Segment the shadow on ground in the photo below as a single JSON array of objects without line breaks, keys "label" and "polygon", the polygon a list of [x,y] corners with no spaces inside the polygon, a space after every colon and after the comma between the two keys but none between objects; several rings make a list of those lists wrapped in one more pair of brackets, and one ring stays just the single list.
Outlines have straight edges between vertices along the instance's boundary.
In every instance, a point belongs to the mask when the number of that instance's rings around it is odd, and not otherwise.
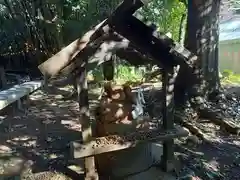
[{"label": "shadow on ground", "polygon": [[[21,113],[9,116],[1,121],[0,126],[0,179],[5,179],[5,177],[14,176],[25,171],[29,160],[32,161],[30,170],[38,174],[42,172],[50,172],[64,174],[63,179],[83,179],[83,171],[80,166],[77,170],[71,167],[77,167],[77,163],[72,161],[70,155],[69,142],[81,139],[81,127],[78,121],[78,105],[76,99],[72,98],[64,101],[64,96],[69,94],[69,89],[54,87],[49,87],[48,92],[38,91],[31,96],[31,102],[29,111],[25,114]],[[202,179],[228,179],[235,180],[240,179],[240,140],[238,136],[221,135],[220,130],[216,128],[206,125],[207,130],[215,133],[213,137],[218,140],[211,144],[202,144],[192,147],[185,145],[185,140],[176,141],[176,153],[182,164],[181,170],[179,175],[183,179],[187,179],[187,175],[197,176]],[[151,103],[148,108],[150,113],[154,116],[159,115],[161,110],[161,91],[146,91],[146,101]],[[90,94],[90,98],[94,103],[97,98],[97,94]],[[50,176],[44,179],[49,179]],[[6,111],[2,113],[8,113]],[[27,173],[31,174],[32,172]]]},{"label": "shadow on ground", "polygon": [[56,87],[49,87],[49,91],[47,92],[38,91],[31,96],[30,109],[26,114],[22,113],[17,113],[19,114],[9,116],[2,120],[0,127],[0,157],[1,165],[0,171],[3,177],[7,177],[18,173],[16,169],[13,173],[11,169],[7,168],[9,161],[12,165],[13,169],[18,167],[19,171],[24,171],[24,162],[30,159],[33,163],[32,168],[33,172],[54,171],[60,172],[73,179],[81,179],[83,171],[80,168],[81,174],[77,173],[69,167],[75,163],[71,160],[69,142],[76,140],[81,140],[81,127],[78,121],[78,103],[74,100],[63,100],[64,95],[68,94],[70,91],[54,88]]},{"label": "shadow on ground", "polygon": [[[190,176],[190,175],[198,177],[205,180],[211,179],[236,180],[240,178],[240,147],[230,142],[220,142],[218,143],[216,142],[212,144],[202,144],[196,147],[192,147],[186,146],[180,143],[176,144],[176,153],[182,164],[183,165],[182,170],[180,173],[180,177],[184,177],[181,179],[187,179],[186,175]],[[239,142],[239,138],[238,139]]]}]

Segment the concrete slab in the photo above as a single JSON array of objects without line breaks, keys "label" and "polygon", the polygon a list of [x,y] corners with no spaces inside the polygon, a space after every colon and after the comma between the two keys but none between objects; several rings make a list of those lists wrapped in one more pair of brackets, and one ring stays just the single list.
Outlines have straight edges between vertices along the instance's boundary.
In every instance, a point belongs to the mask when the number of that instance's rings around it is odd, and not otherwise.
[{"label": "concrete slab", "polygon": [[147,169],[154,164],[154,160],[151,153],[153,152],[151,151],[152,147],[151,144],[141,144],[133,148],[128,149],[114,153],[114,154],[118,155],[116,157],[116,161],[114,161],[114,165],[112,168],[112,172],[115,177],[120,177],[125,176],[130,174],[134,174],[145,170]]},{"label": "concrete slab", "polygon": [[124,180],[141,180],[139,179],[146,180],[177,180],[177,178],[173,176],[168,173],[166,173],[162,172],[159,168],[153,167],[148,170],[144,172],[140,173],[130,177],[125,178]]},{"label": "concrete slab", "polygon": [[[156,167],[150,167],[154,164],[158,164],[161,162],[161,158],[163,151],[163,149],[162,142],[156,142],[158,143],[143,144],[134,148],[129,149],[117,152],[116,153],[118,161],[118,163],[112,170],[115,177],[124,177],[123,180],[136,180],[140,179],[147,180],[176,180],[177,178],[173,176],[168,173],[163,172],[160,168]],[[68,167],[79,174],[83,174],[83,160],[79,160],[82,161],[77,163],[76,162],[73,164],[78,164],[79,166],[78,168],[71,166],[72,167]],[[73,160],[76,161],[78,160]]]},{"label": "concrete slab", "polygon": [[[173,176],[168,173],[163,172],[160,168],[156,167],[152,167],[152,168],[146,170],[142,172],[125,178],[125,180],[137,180],[141,179],[146,180],[176,180],[177,178]],[[153,160],[153,162],[157,164],[161,162],[161,158],[163,151],[163,149],[162,142],[158,142],[156,143],[152,143],[150,144],[151,148],[151,157]],[[145,163],[143,162],[142,162],[143,164]]]},{"label": "concrete slab", "polygon": [[121,166],[119,163],[117,167],[113,168],[114,176],[126,180],[136,180],[140,179],[147,180],[174,180],[177,178],[172,176],[168,173],[163,172],[160,168],[153,166],[160,164],[163,151],[163,149],[162,142],[158,142],[156,143],[144,144],[144,145],[134,148],[126,150],[120,157],[121,161]]},{"label": "concrete slab", "polygon": [[160,163],[162,154],[163,154],[163,149],[162,142],[159,142],[155,143],[151,143],[151,153],[154,160],[154,162]]}]

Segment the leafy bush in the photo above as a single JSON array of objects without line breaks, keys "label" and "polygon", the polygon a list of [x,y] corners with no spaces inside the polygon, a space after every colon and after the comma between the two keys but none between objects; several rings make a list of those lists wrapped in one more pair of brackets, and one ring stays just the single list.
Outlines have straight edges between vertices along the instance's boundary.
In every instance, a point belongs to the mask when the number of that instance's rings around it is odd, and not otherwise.
[{"label": "leafy bush", "polygon": [[[114,80],[120,83],[123,82],[132,81],[140,81],[142,79],[143,75],[142,71],[137,68],[133,66],[130,66],[126,64],[121,64],[117,66],[115,72]],[[94,80],[98,82],[100,82],[104,80],[103,76],[103,72],[101,67],[97,67],[99,68],[95,68],[91,73],[90,71],[90,75],[92,75]]]},{"label": "leafy bush", "polygon": [[116,78],[117,81],[140,81],[142,79],[143,75],[143,73],[137,68],[132,66],[124,65],[120,65],[115,69],[117,69]]}]

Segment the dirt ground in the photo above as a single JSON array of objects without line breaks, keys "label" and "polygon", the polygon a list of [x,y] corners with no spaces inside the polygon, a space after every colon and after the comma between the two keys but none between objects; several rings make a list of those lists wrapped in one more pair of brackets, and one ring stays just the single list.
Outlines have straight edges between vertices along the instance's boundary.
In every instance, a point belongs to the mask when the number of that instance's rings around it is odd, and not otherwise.
[{"label": "dirt ground", "polygon": [[[16,175],[21,172],[22,179],[28,179],[32,176],[35,179],[41,177],[40,179],[66,179],[70,178],[74,179],[78,179],[82,176],[71,169],[70,163],[69,144],[72,141],[81,139],[80,128],[77,121],[77,113],[78,107],[76,102],[72,100],[65,100],[62,95],[70,93],[64,90],[53,88],[49,88],[48,94],[42,91],[38,91],[31,95],[30,109],[24,113],[23,112],[4,118],[3,119],[0,126],[1,130],[0,147],[0,161],[2,161],[0,171],[3,179],[8,178],[13,174]],[[10,112],[3,112],[2,115],[6,114]]]},{"label": "dirt ground", "polygon": [[[28,112],[15,114],[1,119],[0,130],[1,135],[0,142],[0,179],[57,179],[61,180],[68,179],[83,179],[83,170],[76,163],[72,161],[69,152],[69,142],[81,139],[80,127],[78,123],[77,114],[78,108],[76,100],[68,100],[64,98],[69,92],[69,88],[57,88],[49,87],[49,92],[37,91],[31,97],[31,106]],[[179,179],[207,179],[229,179],[234,180],[240,179],[240,140],[239,136],[232,136],[221,132],[219,128],[206,121],[197,124],[203,131],[207,133],[212,142],[209,144],[203,143],[191,144],[184,138],[176,140],[176,155],[180,162],[181,166],[178,172]],[[97,98],[92,95],[92,98]],[[5,116],[3,111],[2,116]]]},{"label": "dirt ground", "polygon": [[[200,179],[204,180],[213,179],[236,180],[240,179],[240,137],[236,135],[231,135],[219,127],[211,123],[205,119],[201,119],[192,123],[202,131],[206,135],[206,139],[210,142],[202,142],[199,140],[196,142],[195,136],[191,136],[187,138],[183,138],[175,140],[175,151],[177,158],[180,162],[181,166],[177,171],[178,179],[193,179],[197,180]],[[234,123],[239,126],[240,126],[239,110],[240,106],[239,99],[240,91],[240,87],[232,87],[227,89],[226,93],[234,93],[238,98],[234,99],[234,101],[227,102],[229,106],[222,109],[224,111],[229,111],[239,115],[235,117]],[[158,103],[155,103],[150,109],[156,108],[155,112],[160,112]],[[158,91],[152,96],[157,97],[161,97]]]},{"label": "dirt ground", "polygon": [[187,176],[191,176],[200,179],[206,180],[210,179],[214,179],[235,180],[240,179],[240,137],[224,134],[222,134],[218,127],[206,122],[204,125],[206,127],[200,127],[207,132],[211,141],[211,144],[207,143],[201,143],[197,144],[187,143],[187,141],[183,139],[178,140],[176,144],[176,149],[175,151],[182,164],[182,168],[180,174],[181,179],[188,179]]}]

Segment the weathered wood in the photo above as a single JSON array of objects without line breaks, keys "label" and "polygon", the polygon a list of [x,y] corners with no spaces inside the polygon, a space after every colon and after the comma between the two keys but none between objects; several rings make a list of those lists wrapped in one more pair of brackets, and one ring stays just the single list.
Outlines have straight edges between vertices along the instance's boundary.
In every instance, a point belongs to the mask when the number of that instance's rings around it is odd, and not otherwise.
[{"label": "weathered wood", "polygon": [[[70,74],[74,76],[74,74],[79,74],[80,72],[79,71],[86,61],[88,61],[88,69],[93,69],[97,66],[101,64],[106,60],[109,60],[104,57],[109,56],[110,56],[116,52],[118,49],[120,53],[124,53],[125,49],[127,49],[130,42],[126,39],[119,35],[115,33],[110,32],[111,30],[108,26],[104,26],[101,31],[105,34],[104,35],[99,37],[94,41],[88,44],[88,46],[83,49],[76,57],[60,70],[60,74],[64,75],[68,75]],[[140,56],[136,54],[137,55],[135,56],[140,58]]]},{"label": "weathered wood", "polygon": [[[70,63],[72,62],[78,53],[86,48],[89,44],[90,43],[94,41],[98,38],[105,33],[103,29],[108,27],[107,23],[109,22],[108,18],[100,23],[91,30],[86,33],[83,37],[76,40],[63,49],[55,55],[43,63],[38,67],[42,73],[44,75],[47,77],[51,77],[56,75],[64,68]],[[144,5],[141,0],[126,0],[120,4],[113,13],[113,15],[117,16],[119,19],[131,15],[138,9]]]},{"label": "weathered wood", "polygon": [[130,43],[128,48],[126,48],[116,49],[116,54],[119,58],[127,60],[129,63],[135,66],[144,65],[146,65],[150,63],[154,62],[151,56],[150,56],[146,54],[144,54],[134,49],[134,48],[131,43]]},{"label": "weathered wood", "polygon": [[88,65],[87,69],[91,69],[94,68],[104,62],[104,57],[107,53],[105,52],[107,52],[111,53],[112,45],[111,45],[107,43],[102,43],[105,41],[109,42],[110,41],[109,34],[109,28],[107,27],[101,29],[104,31],[105,35],[103,36],[101,36],[94,41],[88,44],[88,46],[81,51],[82,52],[78,54],[74,60],[73,60],[63,68],[62,68],[60,73],[63,75],[67,75],[71,74],[72,75],[77,73],[78,74],[79,73],[79,69],[88,61]]},{"label": "weathered wood", "polygon": [[138,132],[132,133],[128,135],[122,136],[118,135],[114,135],[103,137],[93,139],[88,143],[83,143],[78,141],[72,142],[71,147],[72,147],[73,157],[76,158],[82,158],[96,155],[108,152],[117,151],[130,148],[135,146],[140,143],[149,142],[164,141],[162,140],[170,139],[187,136],[188,135],[188,131],[179,126],[176,126],[175,128],[169,131],[162,131],[162,129],[158,129],[150,131],[144,132]]},{"label": "weathered wood", "polygon": [[[146,64],[155,59],[155,63],[159,64],[166,68],[170,70],[174,65],[179,64],[192,68],[194,66],[192,60],[197,58],[195,56],[183,47],[173,42],[173,40],[163,34],[154,32],[154,29],[148,27],[143,23],[134,17],[128,19],[130,19],[131,28],[135,28],[127,30],[124,28],[129,26],[128,22],[117,23],[117,25],[111,23],[114,28],[120,33],[128,38],[129,40],[115,32],[113,34],[108,26],[105,26],[101,29],[105,36],[100,37],[86,47],[78,56],[78,60],[74,60],[65,67],[61,72],[66,75],[74,73],[83,65],[83,61],[91,56],[95,58],[92,58],[89,62],[89,69],[93,69],[98,65],[104,62],[103,60],[105,56],[116,53],[118,56],[127,60],[131,63],[135,65]],[[134,35],[130,32],[136,31]],[[136,58],[140,61],[135,61]],[[140,33],[137,33],[138,31],[139,29]],[[172,58],[172,61],[168,60]],[[146,38],[141,38],[144,36]]]},{"label": "weathered wood", "polygon": [[[129,17],[121,16],[129,19],[126,23],[125,20],[121,23],[119,16],[115,15],[124,10],[123,3],[113,14],[113,18],[110,18],[111,24],[119,31],[120,26],[120,33],[121,33],[132,41],[136,44],[131,49],[136,49],[137,51],[141,50],[142,54],[150,54],[159,63],[159,58],[164,67],[171,67],[175,64],[184,63],[186,62],[178,59],[185,59],[189,60],[190,55],[192,55],[190,52],[174,43],[170,38],[161,34],[154,34],[154,29],[148,27],[143,23],[139,20],[134,17]],[[90,56],[96,52],[100,45],[94,45],[94,41],[100,37],[100,41],[109,41],[109,37],[105,39],[101,39],[101,35],[109,33],[109,28],[107,24],[107,19],[105,21],[96,26],[94,29],[85,34],[82,38],[75,41],[63,49],[58,53],[39,66],[39,68],[43,74],[47,77],[56,75],[61,69],[63,73],[69,74],[73,71],[81,67],[83,61]],[[139,55],[139,53],[133,53],[135,52],[126,50],[131,46],[130,45],[126,46],[115,46],[111,48],[113,49],[108,51],[117,53],[117,55],[123,56],[124,52],[122,53],[120,52],[125,51],[131,55]],[[171,56],[177,56],[177,62],[170,62]],[[124,11],[132,12],[137,9],[135,4],[131,1],[136,7],[132,10],[126,7]],[[90,62],[94,65],[99,65],[100,62],[94,61],[96,62]],[[132,36],[132,32],[137,32],[139,31],[136,36]],[[78,58],[74,59],[74,58],[81,50],[81,52]],[[118,40],[117,40],[115,35],[116,44],[122,43]],[[100,48],[107,45],[108,42],[102,44]],[[126,38],[122,38],[122,42],[126,42]],[[128,25],[130,25],[129,30],[125,30]],[[155,42],[152,45],[152,39]],[[130,58],[127,59],[131,62]],[[104,53],[101,53],[103,57]],[[162,59],[167,59],[165,61]],[[137,47],[140,45],[140,48]],[[130,7],[134,7],[133,5]]]},{"label": "weathered wood", "polygon": [[[177,76],[179,66],[178,68],[177,66],[176,70],[172,69],[172,71],[168,72],[167,71],[163,69],[163,74],[162,72],[163,79],[163,105],[163,128],[165,131],[173,129],[174,125],[174,83]],[[169,139],[164,141],[163,142],[163,153],[161,161],[163,170],[167,172],[174,170],[174,141],[173,139]]]},{"label": "weathered wood", "polygon": [[3,91],[0,91],[0,110],[4,109],[7,106],[19,100],[23,97],[32,93],[43,86],[43,81],[31,81],[22,84],[13,86],[13,87]]},{"label": "weathered wood", "polygon": [[[77,79],[78,98],[79,106],[79,119],[81,124],[82,132],[82,138],[83,142],[87,143],[91,138],[92,136],[92,131],[90,119],[89,102],[88,97],[88,93],[87,74],[86,67],[83,67],[79,77]],[[99,179],[98,175],[96,171],[94,157],[84,158],[85,172],[85,180],[97,180]]]},{"label": "weathered wood", "polygon": [[[118,33],[125,37],[130,40],[129,41],[135,45],[134,47],[138,47],[137,51],[138,50],[143,53],[148,54],[154,59],[156,63],[160,65],[166,69],[171,70],[172,67],[179,64],[187,67],[191,70],[196,64],[197,57],[195,55],[179,44],[175,42],[167,36],[157,31],[151,27],[146,26],[143,22],[132,16],[131,16],[120,22],[116,22],[117,18],[112,20],[109,25]],[[168,59],[172,59],[171,61]]]},{"label": "weathered wood", "polygon": [[[101,38],[97,39],[97,40],[87,47],[77,55],[76,60],[74,60],[63,69],[59,72],[63,75],[67,75],[72,74],[70,75],[78,74],[80,69],[84,64],[84,61],[88,60],[88,70],[91,70],[108,60],[107,56],[111,56],[115,54],[119,57],[126,60],[133,65],[142,65],[149,64],[149,62],[153,62],[153,59],[147,54],[142,53],[136,50],[132,43],[128,40],[120,35],[116,33],[112,34],[108,34],[110,29],[104,28],[105,30],[105,36]],[[138,59],[138,61],[135,60]]]},{"label": "weathered wood", "polygon": [[[122,20],[123,19],[127,18],[133,14],[140,8],[144,5],[148,4],[148,1],[150,0],[124,0],[116,9],[113,13],[112,15],[114,16],[117,17],[118,21]],[[111,19],[112,16],[109,18]]]},{"label": "weathered wood", "polygon": [[[154,29],[148,27],[143,23],[135,18],[136,17],[131,17],[131,19],[130,20],[126,20],[122,22],[116,23],[114,19],[110,25],[113,29],[133,43],[137,50],[143,53],[148,54],[154,59],[157,64],[162,66],[165,68],[170,69],[174,66],[174,62],[168,60],[173,58],[169,52],[170,48],[166,46],[163,46],[163,44],[158,43],[156,38],[153,37],[153,35]],[[137,23],[134,23],[138,26],[136,28],[134,27],[132,22],[134,22],[137,21]],[[164,53],[167,52],[169,53]]]},{"label": "weathered wood", "polygon": [[93,41],[99,37],[99,32],[101,28],[102,27],[106,24],[106,20],[104,20],[96,26],[91,30],[86,33],[85,33],[83,37],[76,40],[63,49],[55,55],[40,65],[38,67],[43,75],[46,77],[50,77],[54,76],[59,73],[59,71],[69,64],[78,53],[85,48],[88,44],[88,43]]}]

